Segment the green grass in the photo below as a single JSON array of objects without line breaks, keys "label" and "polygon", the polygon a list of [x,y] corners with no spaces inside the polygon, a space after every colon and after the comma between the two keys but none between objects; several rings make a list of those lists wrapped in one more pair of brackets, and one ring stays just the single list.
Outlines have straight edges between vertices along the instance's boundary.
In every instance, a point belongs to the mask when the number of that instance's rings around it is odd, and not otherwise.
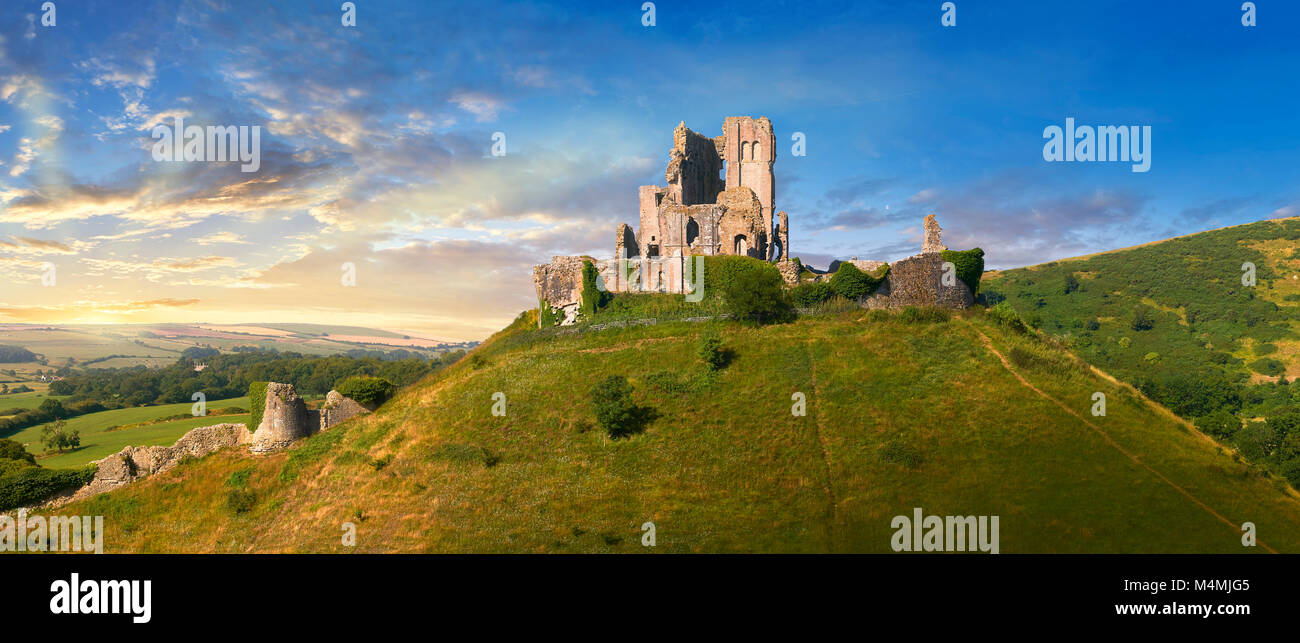
[{"label": "green grass", "polygon": [[0,395],[0,410],[14,408],[29,409],[38,407],[45,399],[51,399],[65,400],[67,396],[50,396],[46,393],[38,390],[32,392],[2,395]]},{"label": "green grass", "polygon": [[[853,311],[753,329],[726,322],[672,323],[563,336],[512,327],[478,350],[480,361],[465,360],[403,391],[374,413],[308,439],[288,452],[254,459],[235,447],[114,492],[63,508],[64,513],[103,515],[112,552],[890,552],[891,518],[921,506],[928,515],[999,515],[1001,552],[1245,552],[1237,524],[1253,521],[1263,542],[1280,551],[1300,552],[1300,504],[1286,486],[1242,463],[1162,410],[1074,363],[1070,356],[1030,336],[1009,335],[976,309],[950,320],[919,323]],[[643,433],[614,441],[595,428],[587,390],[606,375],[625,374],[634,386],[633,401],[656,412]],[[693,350],[703,332],[718,332],[735,359],[708,378]],[[640,525],[653,520],[659,544],[653,551],[640,547]],[[1107,416],[1094,419],[1088,412],[1095,390],[1108,397]],[[340,546],[340,525],[357,524],[357,548]],[[239,472],[241,503],[232,508],[226,481]],[[807,396],[807,416],[791,415],[792,393]],[[492,416],[493,394],[507,394],[508,415]],[[1000,359],[1015,349],[1024,365],[1008,370]],[[659,371],[679,372],[676,386]]]},{"label": "green grass", "polygon": [[[81,448],[59,455],[39,457],[45,450],[40,441],[42,425],[26,428],[8,437],[25,445],[28,451],[38,455],[38,463],[46,467],[56,468],[80,466],[119,451],[126,446],[169,445],[191,428],[227,422],[244,422],[248,415],[197,417],[138,427],[107,431],[109,427],[140,423],[164,417],[191,413],[192,403],[176,404],[118,409],[89,414],[67,419],[67,430],[80,430]],[[209,410],[232,406],[247,408],[249,399],[243,398],[209,401],[207,405]]]}]

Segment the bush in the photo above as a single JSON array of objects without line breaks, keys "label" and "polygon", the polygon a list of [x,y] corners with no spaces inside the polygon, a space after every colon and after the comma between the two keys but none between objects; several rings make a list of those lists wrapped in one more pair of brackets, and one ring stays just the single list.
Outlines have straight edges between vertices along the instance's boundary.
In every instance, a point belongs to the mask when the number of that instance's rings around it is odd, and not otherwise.
[{"label": "bush", "polygon": [[368,376],[354,376],[345,379],[336,385],[335,390],[341,394],[354,400],[363,406],[372,407],[383,403],[395,392],[396,388],[388,379]]},{"label": "bush", "polygon": [[846,261],[840,263],[835,273],[830,279],[829,284],[835,293],[843,297],[856,301],[860,301],[871,295],[880,285],[884,281],[889,269],[888,265],[883,266],[874,274],[869,274],[862,271],[850,262]]},{"label": "bush", "polygon": [[242,514],[252,510],[256,502],[256,495],[254,492],[237,489],[228,492],[226,500],[227,507],[232,512],[236,514]]},{"label": "bush", "polygon": [[1285,371],[1285,364],[1277,359],[1271,358],[1261,358],[1250,363],[1249,365],[1252,370],[1265,375],[1274,376],[1281,376]]},{"label": "bush", "polygon": [[[753,258],[728,256],[722,264],[723,274],[719,275],[724,299],[727,311],[739,320],[761,323],[772,323],[789,321],[794,314],[785,296],[784,281],[774,266]],[[706,268],[706,284],[712,279]]]},{"label": "bush", "polygon": [[10,459],[0,459],[0,478],[24,469],[39,466],[26,460]]},{"label": "bush", "polygon": [[711,333],[701,335],[697,342],[696,351],[699,358],[712,370],[717,370],[725,366],[727,359],[726,352],[723,347],[722,340],[718,335]]},{"label": "bush", "polygon": [[801,308],[808,308],[828,300],[837,294],[829,282],[812,282],[798,285],[790,291],[790,297],[793,304]]},{"label": "bush", "polygon": [[267,382],[250,382],[248,394],[250,405],[250,418],[247,422],[247,427],[250,432],[255,432],[260,424],[264,413],[266,400]]},{"label": "bush", "polygon": [[23,468],[0,478],[0,511],[36,504],[59,492],[84,486],[92,479],[96,470],[95,466],[79,469],[48,469],[35,466]]},{"label": "bush", "polygon": [[1144,331],[1154,329],[1154,318],[1150,307],[1143,304],[1135,306],[1132,319],[1130,324],[1132,329],[1136,331]]},{"label": "bush", "polygon": [[589,392],[598,425],[614,439],[632,434],[636,421],[636,408],[631,399],[632,388],[625,376],[611,375],[596,384]]},{"label": "bush", "polygon": [[977,295],[981,278],[984,271],[984,251],[979,247],[964,251],[943,250],[941,254],[943,260],[954,264],[956,275],[970,290],[973,297]]},{"label": "bush", "polygon": [[26,451],[22,444],[13,440],[7,439],[0,439],[0,460],[20,460],[25,461],[31,464],[35,464],[35,460],[34,455]]},{"label": "bush", "polygon": [[987,310],[987,315],[992,318],[1001,325],[1015,332],[1024,333],[1029,331],[1024,322],[1014,308],[1008,302],[1004,301]]},{"label": "bush", "polygon": [[1234,441],[1241,452],[1249,461],[1260,461],[1267,457],[1276,446],[1276,434],[1266,423],[1257,421],[1249,423],[1237,432]]},{"label": "bush", "polygon": [[1234,415],[1222,410],[1196,418],[1194,423],[1197,429],[1207,434],[1220,439],[1230,439],[1241,427],[1241,421]]}]

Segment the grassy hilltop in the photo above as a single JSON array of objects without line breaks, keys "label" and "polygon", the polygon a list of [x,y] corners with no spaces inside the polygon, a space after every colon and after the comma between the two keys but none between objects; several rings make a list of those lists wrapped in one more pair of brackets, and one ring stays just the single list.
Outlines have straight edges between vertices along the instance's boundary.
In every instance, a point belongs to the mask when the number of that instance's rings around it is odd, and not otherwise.
[{"label": "grassy hilltop", "polygon": [[[286,552],[890,552],[891,518],[921,506],[927,515],[999,515],[1001,552],[1300,552],[1300,501],[1283,481],[1247,464],[1175,416],[1036,337],[1007,330],[978,307],[951,318],[852,311],[806,318],[787,324],[751,328],[727,322],[671,323],[568,335],[535,330],[537,313],[526,315],[460,362],[408,388],[373,414],[341,425],[278,454],[252,458],[236,447],[192,462],[117,491],[65,507],[60,514],[104,515],[107,552]],[[647,422],[642,433],[614,441],[594,426],[589,388],[610,374],[627,375]],[[725,368],[711,373],[695,354],[696,339],[716,331],[733,358]],[[1240,524],[1255,522],[1262,546],[1242,548]],[[641,524],[656,523],[657,548],[641,547]],[[1107,395],[1106,417],[1091,416],[1092,394]],[[345,522],[357,525],[356,548],[341,545]],[[806,395],[807,415],[792,416],[792,394]],[[496,391],[506,395],[506,416],[491,414]]]}]

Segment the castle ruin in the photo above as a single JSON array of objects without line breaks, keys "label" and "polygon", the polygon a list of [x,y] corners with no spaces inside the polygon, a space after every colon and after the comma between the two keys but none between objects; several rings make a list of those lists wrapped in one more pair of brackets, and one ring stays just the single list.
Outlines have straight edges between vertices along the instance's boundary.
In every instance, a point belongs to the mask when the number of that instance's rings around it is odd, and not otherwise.
[{"label": "castle ruin", "polygon": [[[638,189],[638,229],[622,222],[616,230],[613,259],[555,256],[550,263],[534,266],[533,277],[539,301],[553,310],[562,326],[576,322],[583,288],[583,261],[592,261],[602,288],[610,292],[651,292],[688,294],[694,292],[699,269],[692,270],[692,257],[720,255],[746,256],[774,263],[787,285],[798,285],[803,267],[789,258],[788,214],[775,210],[775,180],[776,140],[771,122],[765,117],[732,116],[724,119],[721,135],[711,138],[687,128],[683,121],[675,128],[665,176],[666,186],[644,185]],[[898,277],[907,279],[908,287],[893,290],[908,293],[907,302],[955,307],[969,307],[974,295],[964,285],[948,286],[918,282],[914,275],[929,275],[942,268],[940,229],[932,213],[924,221],[925,239],[921,254],[903,260],[905,269]],[[894,307],[888,278],[871,301],[862,304],[869,307]],[[866,272],[883,266],[883,262],[851,261]],[[818,279],[829,279],[824,272]]]}]

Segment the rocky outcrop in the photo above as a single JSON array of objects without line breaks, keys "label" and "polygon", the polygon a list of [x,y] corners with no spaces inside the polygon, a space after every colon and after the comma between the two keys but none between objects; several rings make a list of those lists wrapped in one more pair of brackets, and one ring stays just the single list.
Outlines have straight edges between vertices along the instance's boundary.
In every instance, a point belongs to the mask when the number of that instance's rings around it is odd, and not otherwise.
[{"label": "rocky outcrop", "polygon": [[266,403],[261,422],[251,436],[249,450],[253,453],[266,453],[282,449],[298,439],[309,436],[319,428],[319,420],[313,423],[304,401],[296,392],[291,384],[268,382],[266,390]]},{"label": "rocky outcrop", "polygon": [[171,446],[126,447],[115,454],[94,462],[98,469],[91,481],[79,489],[56,496],[45,503],[44,508],[56,508],[74,501],[94,496],[126,485],[139,479],[169,470],[177,465],[186,456],[200,457],[229,446],[247,442],[250,436],[246,426],[241,423],[227,423],[193,429],[181,437]]}]

